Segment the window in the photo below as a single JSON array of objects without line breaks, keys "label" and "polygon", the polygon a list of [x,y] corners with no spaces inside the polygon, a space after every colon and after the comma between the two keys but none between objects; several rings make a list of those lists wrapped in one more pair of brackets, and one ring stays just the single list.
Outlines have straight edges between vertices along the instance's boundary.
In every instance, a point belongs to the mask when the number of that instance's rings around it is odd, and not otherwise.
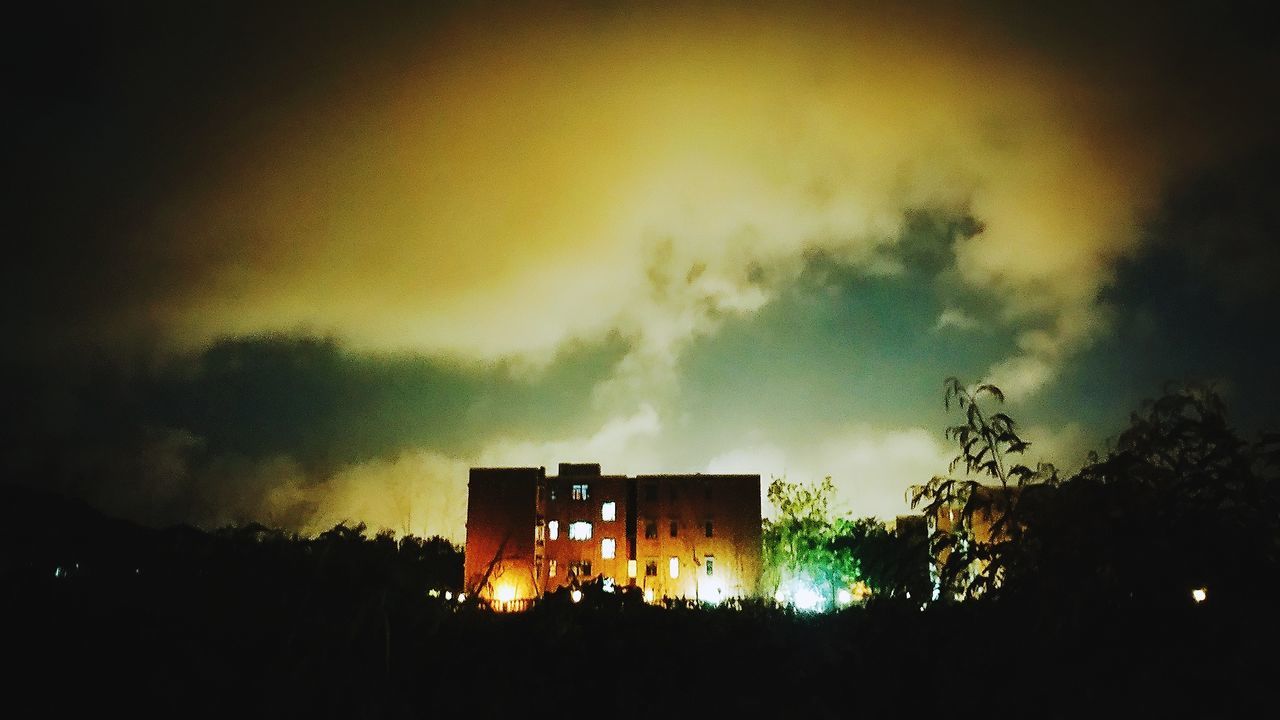
[{"label": "window", "polygon": [[550,485],[548,491],[549,489],[549,500],[554,502],[557,498],[557,493],[555,485]]},{"label": "window", "polygon": [[548,577],[556,577],[557,573],[557,561],[558,560],[554,559],[549,560]]},{"label": "window", "polygon": [[656,502],[658,494],[657,485],[651,483],[645,485],[645,499],[648,501],[652,501]]},{"label": "window", "polygon": [[709,538],[713,537],[714,530],[712,521],[708,520],[705,524],[705,537]]},{"label": "window", "polygon": [[580,577],[587,577],[591,576],[591,572],[592,566],[591,561],[585,560],[570,564],[570,574]]},{"label": "window", "polygon": [[674,538],[678,536],[678,523],[675,519],[670,522],[670,537]]},{"label": "window", "polygon": [[589,495],[589,488],[587,484],[573,484],[571,490],[571,496],[574,501],[584,501],[588,499]]},{"label": "window", "polygon": [[559,524],[558,520],[550,520],[547,525],[548,536],[550,540],[558,540],[558,535]]},{"label": "window", "polygon": [[710,555],[706,555],[704,559],[705,574],[709,577],[714,576],[714,557]]},{"label": "window", "polygon": [[657,526],[657,522],[653,520],[646,521],[645,530],[645,539],[656,539],[658,535]]},{"label": "window", "polygon": [[602,506],[601,517],[602,521],[614,521],[616,518],[616,502],[613,501],[603,502]]},{"label": "window", "polygon": [[614,538],[603,538],[601,541],[601,555],[602,559],[614,559],[616,555],[616,542]]},{"label": "window", "polygon": [[669,574],[672,579],[678,578],[679,574],[679,561],[678,557],[673,556],[669,558]]},{"label": "window", "polygon": [[590,540],[592,536],[592,526],[590,522],[580,521],[570,522],[568,535],[570,540],[577,540],[581,541]]},{"label": "window", "polygon": [[629,578],[637,578],[637,561],[631,558],[628,562],[628,570],[627,570]]},{"label": "window", "polygon": [[656,560],[649,560],[646,562],[645,575],[647,577],[656,577],[658,573],[657,568],[657,564]]},{"label": "window", "polygon": [[537,544],[542,544],[544,539],[545,527],[541,524],[535,525],[535,540]]}]

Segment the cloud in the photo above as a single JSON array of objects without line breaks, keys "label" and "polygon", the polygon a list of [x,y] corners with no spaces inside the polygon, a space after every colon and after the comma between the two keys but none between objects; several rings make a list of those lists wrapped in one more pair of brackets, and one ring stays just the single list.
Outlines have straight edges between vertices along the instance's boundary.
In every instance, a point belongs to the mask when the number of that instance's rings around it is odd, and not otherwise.
[{"label": "cloud", "polygon": [[648,404],[640,406],[632,415],[614,417],[607,420],[599,430],[590,436],[549,440],[497,439],[491,442],[479,453],[478,462],[480,466],[543,466],[553,472],[558,462],[603,462],[602,472],[618,474],[653,472],[657,454],[653,449],[663,427],[655,408]]},{"label": "cloud", "polygon": [[895,272],[878,249],[896,238],[905,211],[925,207],[973,214],[985,229],[956,246],[956,277],[1001,301],[1003,321],[1050,335],[1053,350],[1024,349],[1012,358],[1027,393],[1038,387],[1027,368],[1036,365],[1049,375],[1093,337],[1086,331],[1115,263],[1138,248],[1137,226],[1175,163],[1114,87],[1084,67],[1050,57],[973,13],[838,8],[818,3],[788,9],[786,21],[768,12],[682,11],[496,13],[479,23],[469,11],[441,21],[415,48],[399,44],[350,57],[341,79],[283,105],[197,171],[202,182],[158,192],[145,221],[130,229],[127,268],[136,289],[103,327],[113,334],[156,333],[169,347],[200,347],[222,337],[273,330],[328,332],[368,351],[411,350],[483,362],[516,357],[535,364],[548,361],[567,341],[621,334],[633,349],[601,395],[619,407],[674,380],[676,360],[690,341],[715,332],[725,318],[753,314],[801,270],[805,255],[819,250],[870,273]]},{"label": "cloud", "polygon": [[[766,486],[771,477],[781,477],[790,482],[813,483],[830,476],[837,490],[835,510],[859,517],[876,516],[886,519],[911,512],[908,495],[911,486],[925,483],[935,475],[945,474],[955,452],[940,442],[932,433],[920,428],[882,429],[865,426],[855,426],[785,450],[770,444],[734,449],[718,455],[708,463],[706,472],[739,472],[762,473]],[[772,514],[772,508],[765,504],[766,515]]]}]

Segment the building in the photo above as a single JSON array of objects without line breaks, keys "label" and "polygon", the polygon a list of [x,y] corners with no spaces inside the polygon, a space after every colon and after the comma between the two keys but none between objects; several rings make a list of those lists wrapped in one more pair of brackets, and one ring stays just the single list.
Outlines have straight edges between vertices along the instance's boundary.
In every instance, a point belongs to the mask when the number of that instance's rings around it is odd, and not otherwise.
[{"label": "building", "polygon": [[646,599],[679,598],[711,602],[757,594],[761,567],[761,504],[759,475],[603,475],[599,464],[560,463],[557,476],[547,476],[544,468],[474,468],[470,471],[465,556],[466,590],[503,608],[517,608],[547,592],[594,580],[641,589]]}]

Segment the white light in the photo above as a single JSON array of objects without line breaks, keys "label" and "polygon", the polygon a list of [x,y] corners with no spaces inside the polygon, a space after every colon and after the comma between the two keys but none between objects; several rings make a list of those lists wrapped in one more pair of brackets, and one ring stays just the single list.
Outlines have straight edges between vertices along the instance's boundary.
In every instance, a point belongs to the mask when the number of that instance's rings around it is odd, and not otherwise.
[{"label": "white light", "polygon": [[613,578],[604,578],[602,585],[603,592],[612,593],[615,591],[615,584]]},{"label": "white light", "polygon": [[601,542],[601,555],[602,559],[614,559],[616,554],[616,542],[614,538],[603,538]]},{"label": "white light", "polygon": [[452,600],[454,594],[450,591],[446,591],[444,594],[446,600]]},{"label": "white light", "polygon": [[674,556],[669,558],[669,574],[672,579],[678,578],[679,574],[679,558]]},{"label": "white light", "polygon": [[572,602],[576,603],[580,602],[582,598],[582,594],[581,590],[575,589],[570,592]]},{"label": "white light", "polygon": [[461,602],[465,601],[466,597],[466,593],[459,593],[457,597],[458,601]]},{"label": "white light", "polygon": [[558,536],[559,520],[552,520],[547,523],[548,531],[549,540],[557,540]]},{"label": "white light", "polygon": [[628,561],[628,568],[627,570],[629,578],[637,578],[637,561],[633,559]]},{"label": "white light", "polygon": [[428,595],[433,598],[438,598],[441,594],[438,589],[431,589],[428,591]]},{"label": "white light", "polygon": [[592,533],[592,527],[591,523],[584,521],[577,521],[571,523],[569,527],[569,539],[574,540],[587,540],[591,539]]},{"label": "white light", "polygon": [[616,518],[616,504],[613,500],[602,504],[602,512],[601,517],[602,521],[614,521]]},{"label": "white light", "polygon": [[844,588],[838,589],[837,597],[838,603],[842,605],[847,605],[851,603],[853,598],[851,592]]},{"label": "white light", "polygon": [[793,602],[797,609],[804,611],[811,611],[817,609],[822,600],[821,596],[811,588],[802,585],[794,594]]},{"label": "white light", "polygon": [[785,603],[786,598],[784,590],[780,586],[775,593],[774,598],[775,602],[779,604]]},{"label": "white light", "polygon": [[1190,592],[1195,603],[1203,603],[1207,598],[1207,589],[1202,587],[1200,588],[1195,588]]},{"label": "white light", "polygon": [[644,592],[644,596],[645,602],[649,603],[653,603],[655,600],[655,592],[653,588],[646,588]]},{"label": "white light", "polygon": [[516,593],[514,586],[508,585],[503,585],[498,588],[494,596],[501,602],[506,603],[512,602],[515,599]]}]

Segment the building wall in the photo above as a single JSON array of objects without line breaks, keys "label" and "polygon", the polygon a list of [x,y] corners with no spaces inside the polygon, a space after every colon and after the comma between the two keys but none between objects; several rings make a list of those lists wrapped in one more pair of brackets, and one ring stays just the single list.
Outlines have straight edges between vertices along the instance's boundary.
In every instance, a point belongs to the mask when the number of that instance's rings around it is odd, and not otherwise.
[{"label": "building wall", "polygon": [[469,474],[468,502],[464,572],[466,590],[490,599],[494,598],[500,588],[510,588],[510,593],[519,598],[536,597],[537,585],[533,572],[536,558],[535,529],[537,522],[536,502],[538,487],[544,480],[545,472],[542,468],[472,468]]},{"label": "building wall", "polygon": [[[617,586],[635,585],[651,592],[651,598],[684,598],[711,601],[758,594],[761,565],[760,477],[756,475],[651,475],[632,477],[602,474],[597,464],[561,464],[557,476],[546,476],[542,468],[472,469],[469,495],[466,561],[468,587],[490,600],[514,595],[522,599],[600,577],[611,578]],[[503,538],[507,538],[498,567],[502,571],[483,584],[484,571],[498,554]],[[571,528],[574,522],[590,523],[590,539],[571,539]],[[604,540],[613,540],[613,558],[604,558]],[[604,503],[613,503],[613,520],[603,519]],[[580,563],[590,563],[589,573],[574,574]],[[654,563],[655,575],[646,575],[647,564]],[[670,577],[673,557],[678,576]],[[550,532],[556,522],[555,538]]]}]

